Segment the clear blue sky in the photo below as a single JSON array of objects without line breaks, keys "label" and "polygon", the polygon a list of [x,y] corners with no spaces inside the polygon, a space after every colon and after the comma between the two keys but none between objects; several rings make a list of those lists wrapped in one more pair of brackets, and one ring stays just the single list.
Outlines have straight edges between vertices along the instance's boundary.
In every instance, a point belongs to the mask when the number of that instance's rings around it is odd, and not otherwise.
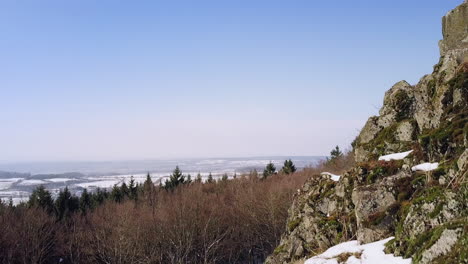
[{"label": "clear blue sky", "polygon": [[385,91],[402,78],[414,84],[424,74],[430,73],[439,56],[437,42],[441,37],[441,17],[463,0],[325,1],[298,0],[174,1],[127,1],[93,0],[65,1],[8,0],[0,2],[0,161],[93,160],[275,155],[324,155],[335,145],[347,146],[370,115],[376,114]]}]

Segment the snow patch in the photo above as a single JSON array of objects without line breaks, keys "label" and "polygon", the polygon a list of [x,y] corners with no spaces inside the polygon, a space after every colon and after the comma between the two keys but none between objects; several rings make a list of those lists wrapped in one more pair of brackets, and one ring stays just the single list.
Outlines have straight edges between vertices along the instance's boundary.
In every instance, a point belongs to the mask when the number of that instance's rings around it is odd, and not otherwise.
[{"label": "snow patch", "polygon": [[336,175],[328,172],[322,172],[321,175],[326,175],[330,176],[330,179],[336,182],[338,182],[341,176],[340,175]]},{"label": "snow patch", "polygon": [[401,257],[395,257],[393,254],[384,254],[385,243],[386,243],[394,238],[392,237],[386,239],[371,243],[361,245],[357,240],[341,243],[330,248],[323,253],[307,260],[304,264],[338,264],[338,256],[342,254],[348,253],[352,254],[356,253],[360,254],[359,259],[353,255],[346,260],[345,264],[411,264],[411,259],[404,259]]},{"label": "snow patch", "polygon": [[47,182],[42,180],[34,179],[27,179],[29,180],[24,180],[19,183],[19,185],[27,186],[32,185],[36,185],[47,184]]},{"label": "snow patch", "polygon": [[401,160],[405,158],[411,153],[414,151],[412,150],[409,151],[398,153],[389,154],[389,155],[380,156],[378,160],[388,161],[395,160]]},{"label": "snow patch", "polygon": [[437,163],[425,163],[417,165],[412,167],[412,171],[431,171],[437,169],[439,165],[439,163],[435,162]]}]

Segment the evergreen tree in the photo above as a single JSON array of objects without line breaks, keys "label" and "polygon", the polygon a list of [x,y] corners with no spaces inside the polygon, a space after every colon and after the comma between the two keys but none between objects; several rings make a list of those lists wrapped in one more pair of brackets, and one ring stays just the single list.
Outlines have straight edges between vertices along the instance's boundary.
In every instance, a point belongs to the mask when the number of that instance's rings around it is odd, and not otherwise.
[{"label": "evergreen tree", "polygon": [[123,182],[120,189],[121,189],[121,192],[124,199],[127,197],[130,197],[130,191],[128,186],[125,182],[124,180]]},{"label": "evergreen tree", "polygon": [[60,191],[57,198],[55,202],[55,206],[57,211],[57,215],[59,219],[62,219],[70,216],[71,214],[79,209],[79,199],[75,196],[72,195],[69,190],[66,186],[65,189]]},{"label": "evergreen tree", "polygon": [[285,160],[283,167],[281,170],[283,173],[287,174],[291,174],[295,172],[296,172],[296,168],[294,164],[290,158],[289,160]]},{"label": "evergreen tree", "polygon": [[86,214],[89,209],[92,209],[92,200],[91,196],[88,192],[87,189],[84,189],[81,195],[79,203],[80,211],[84,214]]},{"label": "evergreen tree", "polygon": [[144,193],[151,193],[154,187],[154,185],[150,175],[150,173],[148,173],[145,181],[143,185],[143,189]]},{"label": "evergreen tree", "polygon": [[335,161],[343,156],[343,154],[339,147],[340,146],[336,146],[330,153],[330,157],[329,161]]},{"label": "evergreen tree", "polygon": [[228,176],[227,173],[225,173],[222,175],[222,179],[220,180],[224,181],[227,181],[228,180]]},{"label": "evergreen tree", "polygon": [[135,200],[139,199],[138,198],[138,189],[137,184],[136,184],[133,176],[131,176],[131,177],[128,188],[129,188],[129,195],[130,199]]},{"label": "evergreen tree", "polygon": [[237,177],[237,173],[235,172],[233,176],[233,179],[236,179]]},{"label": "evergreen tree", "polygon": [[276,168],[272,162],[269,162],[266,166],[263,173],[263,177],[264,179],[276,173]]},{"label": "evergreen tree", "polygon": [[195,182],[200,183],[202,182],[202,177],[200,173],[198,173],[196,178],[195,181]]},{"label": "evergreen tree", "polygon": [[110,196],[113,201],[120,203],[124,200],[124,194],[122,193],[122,189],[115,184],[112,189]]},{"label": "evergreen tree", "polygon": [[28,203],[29,207],[39,207],[43,208],[46,212],[50,214],[50,213],[54,212],[54,202],[50,193],[43,185],[40,185],[33,191],[29,199]]},{"label": "evergreen tree", "polygon": [[214,180],[211,171],[208,176],[207,182],[210,183],[214,182]]},{"label": "evergreen tree", "polygon": [[92,199],[92,204],[95,205],[100,205],[107,199],[109,195],[106,189],[102,190],[99,188],[98,187],[95,193],[91,195]]},{"label": "evergreen tree", "polygon": [[187,179],[185,183],[189,184],[192,183],[192,179],[190,174],[188,174],[187,177]]},{"label": "evergreen tree", "polygon": [[182,173],[182,172],[177,165],[176,167],[171,175],[170,174],[169,180],[166,180],[164,187],[167,190],[173,190],[178,186],[185,183],[185,177]]}]

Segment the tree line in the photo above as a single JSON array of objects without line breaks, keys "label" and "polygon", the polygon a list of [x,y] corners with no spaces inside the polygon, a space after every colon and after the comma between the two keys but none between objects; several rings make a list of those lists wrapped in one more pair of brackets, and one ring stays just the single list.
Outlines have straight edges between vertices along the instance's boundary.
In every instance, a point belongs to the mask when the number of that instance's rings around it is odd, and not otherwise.
[{"label": "tree line", "polygon": [[307,178],[317,174],[328,162],[312,167],[297,171],[292,161],[287,160],[278,172],[270,161],[261,177],[255,171],[228,179],[227,175],[216,181],[211,176],[203,182],[199,174],[194,180],[188,175],[184,175],[178,166],[164,183],[159,185],[153,183],[149,173],[144,183],[136,183],[132,177],[128,183],[123,182],[120,186],[115,185],[111,190],[101,189],[91,192],[84,189],[80,197],[74,195],[66,188],[60,191],[56,199],[52,199],[50,192],[41,186],[34,190],[28,202],[16,206],[0,203],[0,263],[261,263],[276,247],[285,228],[288,208],[292,202],[294,194]]}]

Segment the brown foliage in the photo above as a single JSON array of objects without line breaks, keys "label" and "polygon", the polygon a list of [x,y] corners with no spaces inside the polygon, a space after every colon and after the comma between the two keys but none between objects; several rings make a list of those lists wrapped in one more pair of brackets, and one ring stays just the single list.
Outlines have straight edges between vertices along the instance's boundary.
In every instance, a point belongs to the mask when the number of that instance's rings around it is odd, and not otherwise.
[{"label": "brown foliage", "polygon": [[316,168],[308,168],[290,175],[277,174],[263,180],[253,177],[242,176],[232,180],[209,183],[193,183],[181,186],[172,191],[166,191],[160,188],[151,188],[151,192],[145,190],[138,200],[127,200],[121,203],[116,203],[109,200],[97,208],[85,214],[77,213],[70,217],[60,221],[37,208],[0,206],[0,263],[57,263],[60,259],[64,263],[260,263],[278,245],[281,235],[285,229],[289,206],[291,205],[294,193],[301,187],[307,178],[325,169],[339,174],[352,161],[348,154],[334,164],[321,164]]}]

